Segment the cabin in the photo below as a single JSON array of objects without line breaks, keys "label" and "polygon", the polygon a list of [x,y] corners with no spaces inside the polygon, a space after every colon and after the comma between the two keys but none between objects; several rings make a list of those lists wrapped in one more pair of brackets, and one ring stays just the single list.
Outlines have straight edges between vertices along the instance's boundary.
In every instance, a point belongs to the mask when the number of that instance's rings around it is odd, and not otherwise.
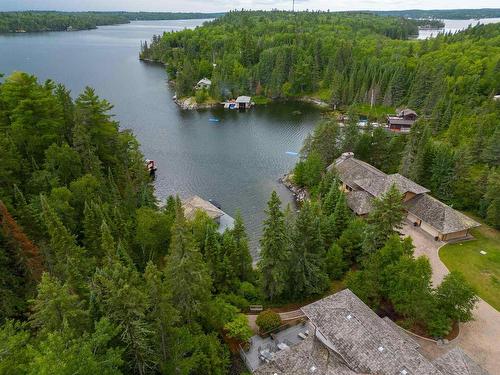
[{"label": "cabin", "polygon": [[182,201],[182,206],[186,219],[192,220],[196,217],[196,212],[200,210],[206,213],[218,226],[218,232],[222,234],[227,229],[232,229],[234,226],[234,219],[223,211],[221,209],[211,202],[203,199],[196,195]]},{"label": "cabin", "polygon": [[199,81],[198,82],[195,87],[196,90],[207,89],[207,90],[210,89],[212,83],[209,79],[205,77]]},{"label": "cabin", "polygon": [[438,241],[460,240],[470,238],[470,229],[479,226],[480,224],[429,195],[430,191],[424,187],[397,173],[388,175],[367,163],[355,158],[352,152],[343,154],[328,167],[328,171],[335,171],[341,182],[341,188],[346,194],[347,204],[357,216],[367,216],[373,208],[373,200],[381,197],[394,185],[402,195],[403,205],[407,213],[407,220],[424,231]]},{"label": "cabin", "polygon": [[415,122],[417,120],[417,116],[416,112],[410,109],[404,109],[399,111],[397,115],[388,115],[387,120],[387,125],[389,129],[394,132],[401,132],[405,133],[409,132],[412,126]]},{"label": "cabin", "polygon": [[252,107],[251,97],[247,96],[238,96],[235,102],[238,109],[248,109]]}]

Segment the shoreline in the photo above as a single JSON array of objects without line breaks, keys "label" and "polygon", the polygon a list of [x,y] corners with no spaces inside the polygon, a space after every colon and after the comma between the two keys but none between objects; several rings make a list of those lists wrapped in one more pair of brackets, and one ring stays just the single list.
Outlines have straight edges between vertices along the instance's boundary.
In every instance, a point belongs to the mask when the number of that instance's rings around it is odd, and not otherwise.
[{"label": "shoreline", "polygon": [[292,180],[293,174],[289,172],[278,179],[279,183],[283,184],[292,194],[295,203],[299,206],[305,201],[310,199],[310,194],[305,188],[301,188],[294,184]]}]

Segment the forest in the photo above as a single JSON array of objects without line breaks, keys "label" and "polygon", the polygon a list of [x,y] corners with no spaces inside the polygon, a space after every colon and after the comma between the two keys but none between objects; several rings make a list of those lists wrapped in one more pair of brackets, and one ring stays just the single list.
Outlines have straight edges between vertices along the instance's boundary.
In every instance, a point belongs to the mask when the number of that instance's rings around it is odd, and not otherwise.
[{"label": "forest", "polygon": [[[112,116],[112,105],[88,87],[74,100],[65,87],[50,80],[40,83],[36,77],[18,71],[0,82],[0,359],[0,374],[229,374],[246,373],[234,344],[245,344],[252,335],[246,315],[250,304],[262,304],[267,307],[280,306],[289,302],[304,303],[336,291],[343,282],[378,312],[391,305],[398,323],[433,337],[446,337],[456,322],[470,320],[477,296],[460,274],[452,272],[436,290],[431,285],[431,268],[427,258],[414,258],[412,240],[400,238],[397,231],[404,217],[400,194],[394,188],[375,203],[375,209],[366,221],[352,216],[334,174],[321,172],[311,201],[304,204],[299,212],[283,207],[275,191],[270,197],[260,245],[262,255],[254,268],[242,218],[237,214],[234,228],[219,234],[215,223],[201,210],[192,220],[186,220],[179,197],[170,197],[161,205],[157,202],[138,142],[130,131],[122,131]],[[328,124],[322,126],[307,143],[316,152],[331,152],[330,142],[339,129]],[[261,330],[272,329],[282,323],[267,309],[256,319]]]},{"label": "forest", "polygon": [[[434,196],[458,209],[475,212],[496,227],[500,227],[500,200],[495,192],[500,189],[500,129],[497,122],[500,117],[500,103],[492,98],[500,92],[500,24],[478,25],[456,34],[445,34],[429,40],[409,40],[419,29],[414,21],[401,18],[375,16],[362,13],[277,12],[232,12],[199,28],[156,36],[150,44],[143,44],[141,56],[164,62],[168,73],[174,81],[178,97],[194,95],[194,84],[205,76],[213,81],[208,95],[216,99],[246,95],[266,96],[270,98],[291,100],[307,96],[318,97],[337,109],[353,116],[368,115],[369,119],[385,122],[385,114],[394,113],[396,108],[408,107],[416,111],[420,118],[410,135],[392,138],[382,132],[360,135],[360,142],[352,141],[349,146],[362,158],[386,172],[398,172],[431,189]],[[321,167],[326,167],[339,152],[331,143],[328,157],[321,157]],[[374,155],[368,147],[370,142],[380,149]],[[379,115],[371,116],[370,104],[374,105]],[[377,139],[389,138],[391,143],[377,143]],[[301,156],[308,157],[307,151]]]},{"label": "forest", "polygon": [[27,11],[21,12],[0,12],[0,33],[27,32],[59,31],[74,30],[81,30],[94,29],[98,26],[128,23],[128,18],[118,14],[105,13],[85,12]]},{"label": "forest", "polygon": [[486,18],[496,18],[500,17],[500,9],[496,8],[485,8],[481,9],[453,9],[431,10],[424,10],[418,9],[395,11],[374,11],[370,13],[380,15],[401,17],[417,19],[445,19],[464,20]]},{"label": "forest", "polygon": [[170,20],[193,19],[208,19],[220,17],[223,13],[183,13],[161,12],[72,12],[50,11],[19,11],[17,12],[0,12],[0,33],[27,32],[61,31],[74,30],[83,30],[94,29],[98,26],[130,23],[130,21],[141,20]]}]

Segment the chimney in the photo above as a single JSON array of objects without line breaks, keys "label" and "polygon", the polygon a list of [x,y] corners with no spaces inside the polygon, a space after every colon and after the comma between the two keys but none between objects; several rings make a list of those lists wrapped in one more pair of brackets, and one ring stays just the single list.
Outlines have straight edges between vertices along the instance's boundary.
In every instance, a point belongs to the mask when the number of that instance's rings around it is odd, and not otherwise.
[{"label": "chimney", "polygon": [[352,152],[344,152],[346,153],[342,153],[340,157],[336,159],[335,164],[336,165],[337,165],[342,162],[350,158],[352,158],[354,157],[354,153]]}]

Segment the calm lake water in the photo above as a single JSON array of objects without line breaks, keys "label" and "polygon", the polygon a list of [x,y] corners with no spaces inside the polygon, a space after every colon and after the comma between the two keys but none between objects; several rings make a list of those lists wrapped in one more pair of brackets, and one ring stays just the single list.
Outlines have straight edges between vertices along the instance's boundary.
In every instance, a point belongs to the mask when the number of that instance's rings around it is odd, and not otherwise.
[{"label": "calm lake water", "polygon": [[442,20],[445,24],[445,28],[438,30],[420,30],[419,33],[418,39],[427,39],[435,36],[439,33],[447,33],[451,31],[453,33],[466,29],[470,25],[474,26],[479,23],[484,24],[496,23],[500,22],[500,18],[491,18],[487,19],[483,19],[475,20],[477,19],[461,20]]},{"label": "calm lake water", "polygon": [[[138,53],[141,40],[150,40],[153,35],[168,31],[196,27],[204,20],[168,21],[134,22],[130,24],[104,27],[88,31],[6,35],[0,36],[0,72],[7,75],[16,70],[24,71],[37,75],[41,81],[50,78],[67,86],[75,96],[88,85],[94,87],[99,95],[115,105],[113,112],[123,128],[132,129],[138,138],[146,157],[157,161],[159,169],[156,182],[157,197],[163,199],[171,194],[179,194],[182,198],[195,194],[207,199],[212,198],[219,202],[224,210],[233,216],[239,208],[245,220],[255,256],[266,203],[273,189],[278,191],[286,204],[291,201],[289,192],[277,182],[278,178],[292,168],[297,158],[287,155],[286,151],[298,151],[304,139],[320,118],[320,112],[311,106],[300,104],[275,104],[256,108],[244,113],[220,110],[197,112],[181,111],[171,100],[174,93],[167,83],[167,76],[162,66],[138,62]],[[209,122],[212,117],[218,118],[221,122]],[[291,114],[299,109],[301,115]]]}]

